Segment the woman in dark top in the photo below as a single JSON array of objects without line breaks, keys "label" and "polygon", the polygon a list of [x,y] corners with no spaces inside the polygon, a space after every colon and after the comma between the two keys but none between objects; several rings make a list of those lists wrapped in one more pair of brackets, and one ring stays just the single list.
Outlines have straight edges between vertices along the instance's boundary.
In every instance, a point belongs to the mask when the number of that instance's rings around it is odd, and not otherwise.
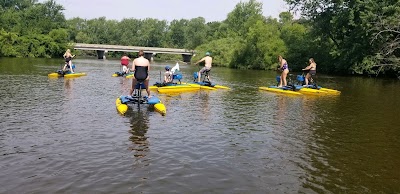
[{"label": "woman in dark top", "polygon": [[132,71],[134,71],[134,77],[132,80],[132,86],[130,92],[130,94],[131,96],[136,86],[137,82],[144,82],[145,87],[148,95],[150,98],[149,79],[148,73],[150,70],[150,62],[145,57],[144,59],[144,54],[143,50],[140,50],[138,54],[139,57],[135,59],[134,60],[132,66]]},{"label": "woman in dark top", "polygon": [[70,49],[66,49],[68,50],[65,52],[63,56],[65,60],[65,64],[63,70],[65,72],[67,67],[68,69],[69,67],[69,71],[70,69],[71,73],[74,73],[72,66],[72,58],[76,56],[74,55],[72,55]]}]

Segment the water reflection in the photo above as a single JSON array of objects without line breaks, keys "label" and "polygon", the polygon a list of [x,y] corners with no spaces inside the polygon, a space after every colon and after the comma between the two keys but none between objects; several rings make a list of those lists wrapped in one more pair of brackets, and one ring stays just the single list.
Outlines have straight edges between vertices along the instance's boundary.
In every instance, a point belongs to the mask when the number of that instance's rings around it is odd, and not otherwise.
[{"label": "water reflection", "polygon": [[73,98],[73,91],[74,79],[64,79],[64,86],[67,98],[69,99]]},{"label": "water reflection", "polygon": [[133,143],[131,147],[129,149],[133,151],[136,158],[144,158],[149,150],[149,143],[148,138],[146,134],[149,128],[149,119],[148,110],[143,109],[143,108],[139,110],[134,107],[133,111],[131,106],[130,109],[126,114],[126,117],[130,118],[131,128],[128,132],[132,135],[129,138],[132,143]]},{"label": "water reflection", "polygon": [[199,97],[198,106],[199,106],[201,110],[202,120],[203,118],[206,122],[207,121],[209,120],[210,112],[210,106],[209,102],[210,98],[210,94],[209,91],[199,92]]},{"label": "water reflection", "polygon": [[[227,91],[200,91],[178,94],[157,94],[166,105],[168,112],[165,118],[144,104],[139,111],[137,106],[131,105],[126,116],[122,117],[115,112],[115,97],[129,91],[131,79],[110,77],[120,61],[115,61],[115,66],[97,60],[81,60],[80,67],[89,76],[73,79],[48,79],[47,74],[57,69],[57,65],[35,64],[36,69],[29,68],[30,63],[21,63],[22,71],[16,71],[13,63],[2,63],[3,57],[0,61],[0,149],[2,173],[0,193],[69,193],[102,191],[106,193],[163,193],[167,190],[176,193],[398,193],[400,189],[400,170],[398,116],[400,112],[400,91],[399,82],[384,80],[345,77],[323,78],[318,81],[328,88],[342,90],[341,96],[310,96],[294,97],[259,91],[257,87],[275,84],[275,72],[254,71],[217,68],[213,75],[214,82],[233,88]],[[183,75],[191,75],[196,66],[182,66]],[[152,71],[150,76],[157,77],[159,72]],[[155,69],[164,69],[162,65],[154,65]]]},{"label": "water reflection", "polygon": [[277,113],[275,118],[274,119],[278,121],[283,123],[286,120],[288,112],[287,107],[287,102],[288,96],[278,95],[277,100]]},{"label": "water reflection", "polygon": [[132,80],[133,79],[128,79],[124,77],[120,77],[120,93],[123,94],[128,94],[131,86]]},{"label": "water reflection", "polygon": [[315,120],[316,116],[314,112],[316,110],[315,108],[317,101],[317,96],[307,96],[304,98],[302,98],[300,103],[299,110],[295,111],[299,117],[300,117],[302,122],[300,123],[309,123],[311,126]]}]

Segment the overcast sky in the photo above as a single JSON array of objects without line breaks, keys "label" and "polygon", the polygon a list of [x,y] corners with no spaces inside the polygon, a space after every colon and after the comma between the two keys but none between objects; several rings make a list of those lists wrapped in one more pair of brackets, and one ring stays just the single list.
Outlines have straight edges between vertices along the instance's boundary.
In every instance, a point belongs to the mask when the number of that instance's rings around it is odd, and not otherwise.
[{"label": "overcast sky", "polygon": [[[189,19],[199,17],[205,18],[207,22],[216,21],[221,21],[226,19],[228,13],[232,11],[237,3],[239,3],[241,0],[146,0],[91,0],[56,0],[57,3],[63,5],[65,9],[64,13],[67,19],[78,17],[86,19],[91,19],[105,16],[108,19],[113,19],[120,20],[124,18],[134,18],[138,19],[151,18],[162,20],[172,21],[174,19]],[[279,13],[283,11],[287,11],[287,7],[283,0],[256,0],[263,3],[263,15],[278,18]],[[46,0],[39,0],[39,2],[43,2]],[[246,0],[242,0],[244,3]]]}]

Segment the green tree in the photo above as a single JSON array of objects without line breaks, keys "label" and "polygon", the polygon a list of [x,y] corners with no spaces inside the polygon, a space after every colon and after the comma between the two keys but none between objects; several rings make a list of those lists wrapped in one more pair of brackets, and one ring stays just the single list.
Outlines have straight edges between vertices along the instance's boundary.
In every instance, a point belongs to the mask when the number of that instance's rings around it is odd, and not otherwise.
[{"label": "green tree", "polygon": [[0,7],[4,9],[12,9],[21,10],[21,11],[32,6],[38,2],[37,0],[2,0],[4,1],[0,1]]},{"label": "green tree", "polygon": [[374,41],[374,35],[379,29],[373,28],[378,19],[385,21],[390,20],[395,17],[398,22],[399,4],[398,0],[376,1],[343,0],[339,1],[331,0],[313,0],[309,1],[293,0],[285,0],[293,9],[301,10],[302,15],[310,20],[312,27],[312,34],[319,38],[321,43],[333,43],[324,49],[329,50],[330,56],[329,62],[333,62],[329,71],[347,73],[355,71],[355,66],[358,69],[364,69],[359,67],[366,64],[370,64],[369,59],[377,53],[381,47],[382,43],[389,40],[385,38],[392,36],[390,33],[380,37],[378,41]]},{"label": "green tree", "polygon": [[189,49],[193,49],[202,44],[206,42],[206,35],[208,30],[208,26],[205,25],[205,19],[202,17],[197,17],[199,18],[194,18],[188,21],[185,33],[186,41],[187,45],[186,43],[185,48]]},{"label": "green tree", "polygon": [[280,38],[284,41],[287,48],[287,53],[285,58],[290,64],[290,68],[294,70],[301,70],[310,57],[313,57],[314,53],[311,52],[313,45],[308,30],[306,26],[302,24],[300,24],[293,20],[293,15],[289,12],[283,12],[279,14],[279,22],[281,26],[280,34]]},{"label": "green tree", "polygon": [[276,20],[269,19],[268,22],[260,21],[262,20],[257,21],[254,25],[249,28],[249,31],[246,36],[245,42],[240,49],[236,50],[232,61],[231,62],[230,66],[234,68],[247,69],[276,69],[277,59],[277,55],[285,55],[287,49],[284,42],[280,37],[279,25]]},{"label": "green tree", "polygon": [[17,53],[14,47],[14,43],[15,43],[17,38],[18,38],[17,34],[9,32],[7,32],[3,29],[0,29],[0,56],[7,56],[5,57],[16,56],[17,54]]},{"label": "green tree", "polygon": [[35,33],[40,34],[47,34],[53,29],[62,28],[65,24],[65,18],[62,12],[65,9],[60,5],[56,4],[54,0],[50,0],[43,3],[37,3],[21,12],[21,19],[17,25],[19,34],[26,35]]},{"label": "green tree", "polygon": [[[229,33],[236,34],[234,35],[242,36],[246,35],[251,24],[259,20],[263,18],[262,13],[262,3],[258,2],[255,0],[250,0],[247,2],[241,2],[236,5],[233,11],[229,13],[224,23],[227,24]],[[253,20],[254,22],[250,22],[248,21]]]},{"label": "green tree", "polygon": [[0,23],[2,27],[0,34],[1,49],[0,56],[33,57],[45,57],[58,56],[61,51],[65,49],[68,38],[66,30],[62,29],[66,21],[62,12],[63,8],[61,5],[56,4],[54,0],[50,0],[42,3],[32,0],[8,0],[0,2]]},{"label": "green tree", "polygon": [[169,28],[168,35],[168,39],[170,42],[169,46],[170,45],[175,48],[182,48],[188,43],[186,42],[187,38],[185,36],[186,27],[188,23],[188,20],[184,19],[180,19],[182,20],[174,20],[170,23]]},{"label": "green tree", "polygon": [[281,12],[279,15],[279,22],[283,24],[289,24],[293,23],[293,15],[289,12]]},{"label": "green tree", "polygon": [[138,35],[143,25],[143,23],[141,20],[135,19],[123,19],[122,21],[118,23],[117,28],[118,39],[121,45],[128,45],[126,46],[138,45],[139,39],[139,35]]},{"label": "green tree", "polygon": [[216,40],[219,39],[224,38],[227,36],[222,36],[223,34],[223,32],[219,32],[219,31],[221,28],[222,22],[209,22],[205,25],[207,25],[207,28],[206,37],[208,41]]},{"label": "green tree", "polygon": [[196,54],[197,55],[192,58],[193,61],[197,61],[201,59],[205,54],[206,52],[210,52],[212,57],[213,57],[213,65],[218,66],[228,67],[232,60],[234,55],[235,50],[239,49],[241,44],[241,40],[234,37],[229,37],[231,38],[224,38],[208,42],[197,47],[196,48]]},{"label": "green tree", "polygon": [[164,35],[166,32],[167,27],[167,23],[165,20],[159,21],[161,20],[147,18],[147,19],[142,20],[142,25],[139,31],[138,32],[138,46],[156,47],[160,47],[163,43],[165,37]]}]

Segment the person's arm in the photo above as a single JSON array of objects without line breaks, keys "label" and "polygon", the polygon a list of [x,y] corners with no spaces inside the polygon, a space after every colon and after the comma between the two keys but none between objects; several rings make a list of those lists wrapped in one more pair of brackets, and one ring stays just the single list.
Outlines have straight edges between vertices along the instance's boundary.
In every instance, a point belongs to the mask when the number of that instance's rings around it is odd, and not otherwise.
[{"label": "person's arm", "polygon": [[135,70],[135,60],[133,60],[132,65],[131,71],[134,72]]},{"label": "person's arm", "polygon": [[196,65],[201,62],[205,60],[205,57],[195,63],[195,65]]},{"label": "person's arm", "polygon": [[280,67],[278,68],[282,69],[283,68],[284,60],[281,60],[280,65]]},{"label": "person's arm", "polygon": [[305,68],[301,70],[307,70],[311,69],[311,65],[310,65]]}]

